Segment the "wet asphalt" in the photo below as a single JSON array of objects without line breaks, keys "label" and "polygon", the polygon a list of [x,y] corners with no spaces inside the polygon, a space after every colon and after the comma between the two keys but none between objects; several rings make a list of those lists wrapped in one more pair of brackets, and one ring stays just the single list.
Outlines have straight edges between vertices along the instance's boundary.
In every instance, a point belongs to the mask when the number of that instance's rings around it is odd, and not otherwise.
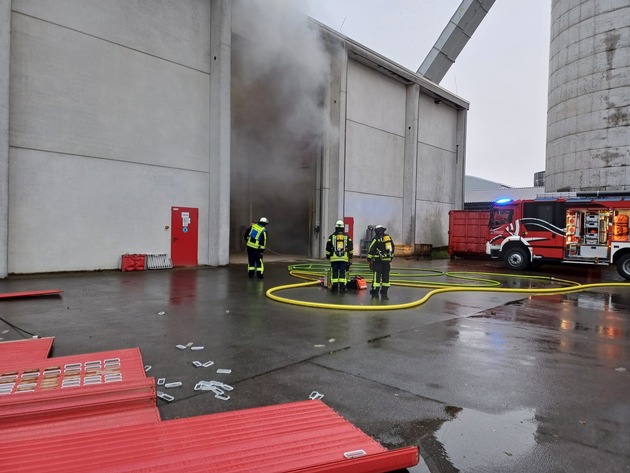
[{"label": "wet asphalt", "polygon": [[[264,296],[268,288],[299,282],[286,269],[300,260],[266,262],[265,280],[247,279],[245,266],[238,258],[227,267],[161,270],[123,273],[114,271],[11,277],[0,281],[0,293],[49,289],[63,289],[61,296],[0,300],[0,339],[14,340],[35,335],[55,337],[52,356],[58,356],[139,347],[150,376],[184,383],[167,391],[175,401],[157,400],[162,419],[194,416],[308,399],[314,391],[324,395],[322,401],[389,449],[419,444],[422,461],[409,472],[630,472],[630,286],[592,289],[575,293],[535,296],[514,293],[470,292],[439,294],[421,306],[400,310],[374,311],[372,306],[417,301],[429,290],[394,285],[387,301],[371,298],[367,291],[333,294],[318,285],[276,293],[303,301],[363,304],[366,310],[319,309],[280,303]],[[410,270],[506,272],[497,261],[418,259],[398,259],[393,264]],[[553,276],[583,283],[608,281],[623,282],[613,268],[546,266],[529,275]],[[219,380],[234,387],[228,401],[216,399],[212,393],[192,390],[198,380]],[[547,283],[489,275],[514,288]],[[203,346],[201,351],[177,350],[176,344]],[[212,368],[196,368],[191,361],[211,361]],[[217,373],[217,369],[229,369],[231,373]]]}]

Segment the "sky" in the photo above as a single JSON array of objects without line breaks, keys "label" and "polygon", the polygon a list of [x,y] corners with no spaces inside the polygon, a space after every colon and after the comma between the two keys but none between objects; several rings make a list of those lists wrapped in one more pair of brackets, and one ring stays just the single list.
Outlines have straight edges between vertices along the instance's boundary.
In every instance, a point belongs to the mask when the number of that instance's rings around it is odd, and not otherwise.
[{"label": "sky", "polygon": [[[466,174],[494,181],[513,187],[533,187],[534,173],[545,170],[546,124],[551,0],[497,0],[439,85],[470,102],[467,131],[467,157]],[[460,5],[462,0],[292,0],[293,6],[333,29],[415,72],[419,67]]]}]

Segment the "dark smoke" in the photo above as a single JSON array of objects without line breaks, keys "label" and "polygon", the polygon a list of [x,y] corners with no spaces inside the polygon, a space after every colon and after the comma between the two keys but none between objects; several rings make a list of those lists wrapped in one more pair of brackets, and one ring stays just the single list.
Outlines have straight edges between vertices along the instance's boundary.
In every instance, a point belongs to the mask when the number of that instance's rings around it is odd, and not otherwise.
[{"label": "dark smoke", "polygon": [[263,215],[269,219],[269,249],[275,253],[309,255],[310,240],[313,236],[313,214],[317,165],[321,153],[323,133],[329,132],[328,117],[324,103],[325,92],[330,80],[330,55],[325,49],[320,34],[306,17],[288,7],[287,2],[272,0],[235,0],[233,4],[232,69],[232,159],[231,220],[232,250],[241,248],[242,229]]}]

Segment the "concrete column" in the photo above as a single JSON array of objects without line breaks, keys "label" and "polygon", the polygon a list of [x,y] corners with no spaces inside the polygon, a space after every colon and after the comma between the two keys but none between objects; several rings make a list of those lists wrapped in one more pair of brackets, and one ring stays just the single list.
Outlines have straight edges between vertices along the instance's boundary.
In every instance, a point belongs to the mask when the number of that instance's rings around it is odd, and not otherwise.
[{"label": "concrete column", "polygon": [[11,21],[12,0],[0,0],[0,279],[8,276],[8,234],[9,202],[9,129],[10,79]]},{"label": "concrete column", "polygon": [[465,177],[466,147],[467,113],[467,109],[459,109],[457,117],[456,146],[455,166],[454,193],[453,191],[455,209],[464,209],[465,189]]},{"label": "concrete column", "polygon": [[232,8],[230,0],[211,0],[210,41],[210,124],[209,134],[210,138],[210,149],[208,218],[209,224],[208,261],[211,266],[229,265],[230,200],[231,118],[231,39]]},{"label": "concrete column", "polygon": [[402,243],[405,245],[415,245],[416,216],[417,172],[418,136],[419,108],[419,100],[420,88],[418,84],[409,84],[406,89],[405,143],[404,150],[403,200],[402,211]]},{"label": "concrete column", "polygon": [[324,256],[326,239],[333,230],[334,222],[339,218],[344,216],[345,178],[346,117],[348,57],[345,49],[332,54],[331,77],[327,96],[330,119],[330,125],[325,134],[323,143],[320,184],[321,208],[319,223],[320,229],[317,240],[313,247],[317,250],[312,253],[315,258]]}]

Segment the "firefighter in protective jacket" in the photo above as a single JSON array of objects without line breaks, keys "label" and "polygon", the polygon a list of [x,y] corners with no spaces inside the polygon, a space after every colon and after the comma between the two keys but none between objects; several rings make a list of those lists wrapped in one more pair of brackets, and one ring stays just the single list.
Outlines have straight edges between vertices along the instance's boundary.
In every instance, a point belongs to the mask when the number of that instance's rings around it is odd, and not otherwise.
[{"label": "firefighter in protective jacket", "polygon": [[346,273],[350,266],[353,255],[353,244],[352,240],[344,230],[344,221],[338,220],[335,224],[335,231],[328,239],[326,246],[326,258],[330,260],[331,266],[331,274],[332,292],[346,292]]},{"label": "firefighter in protective jacket", "polygon": [[391,262],[394,256],[395,248],[394,242],[389,235],[385,233],[386,228],[378,224],[375,228],[375,235],[370,244],[368,251],[368,261],[373,272],[372,285],[370,292],[374,297],[380,293],[386,299],[388,290],[391,285],[389,279]]},{"label": "firefighter in protective jacket", "polygon": [[255,273],[259,279],[263,279],[264,270],[263,255],[266,247],[267,237],[266,226],[269,222],[267,218],[261,217],[257,223],[253,223],[246,231],[244,237],[246,244],[248,256],[248,272],[249,278],[253,278]]}]

